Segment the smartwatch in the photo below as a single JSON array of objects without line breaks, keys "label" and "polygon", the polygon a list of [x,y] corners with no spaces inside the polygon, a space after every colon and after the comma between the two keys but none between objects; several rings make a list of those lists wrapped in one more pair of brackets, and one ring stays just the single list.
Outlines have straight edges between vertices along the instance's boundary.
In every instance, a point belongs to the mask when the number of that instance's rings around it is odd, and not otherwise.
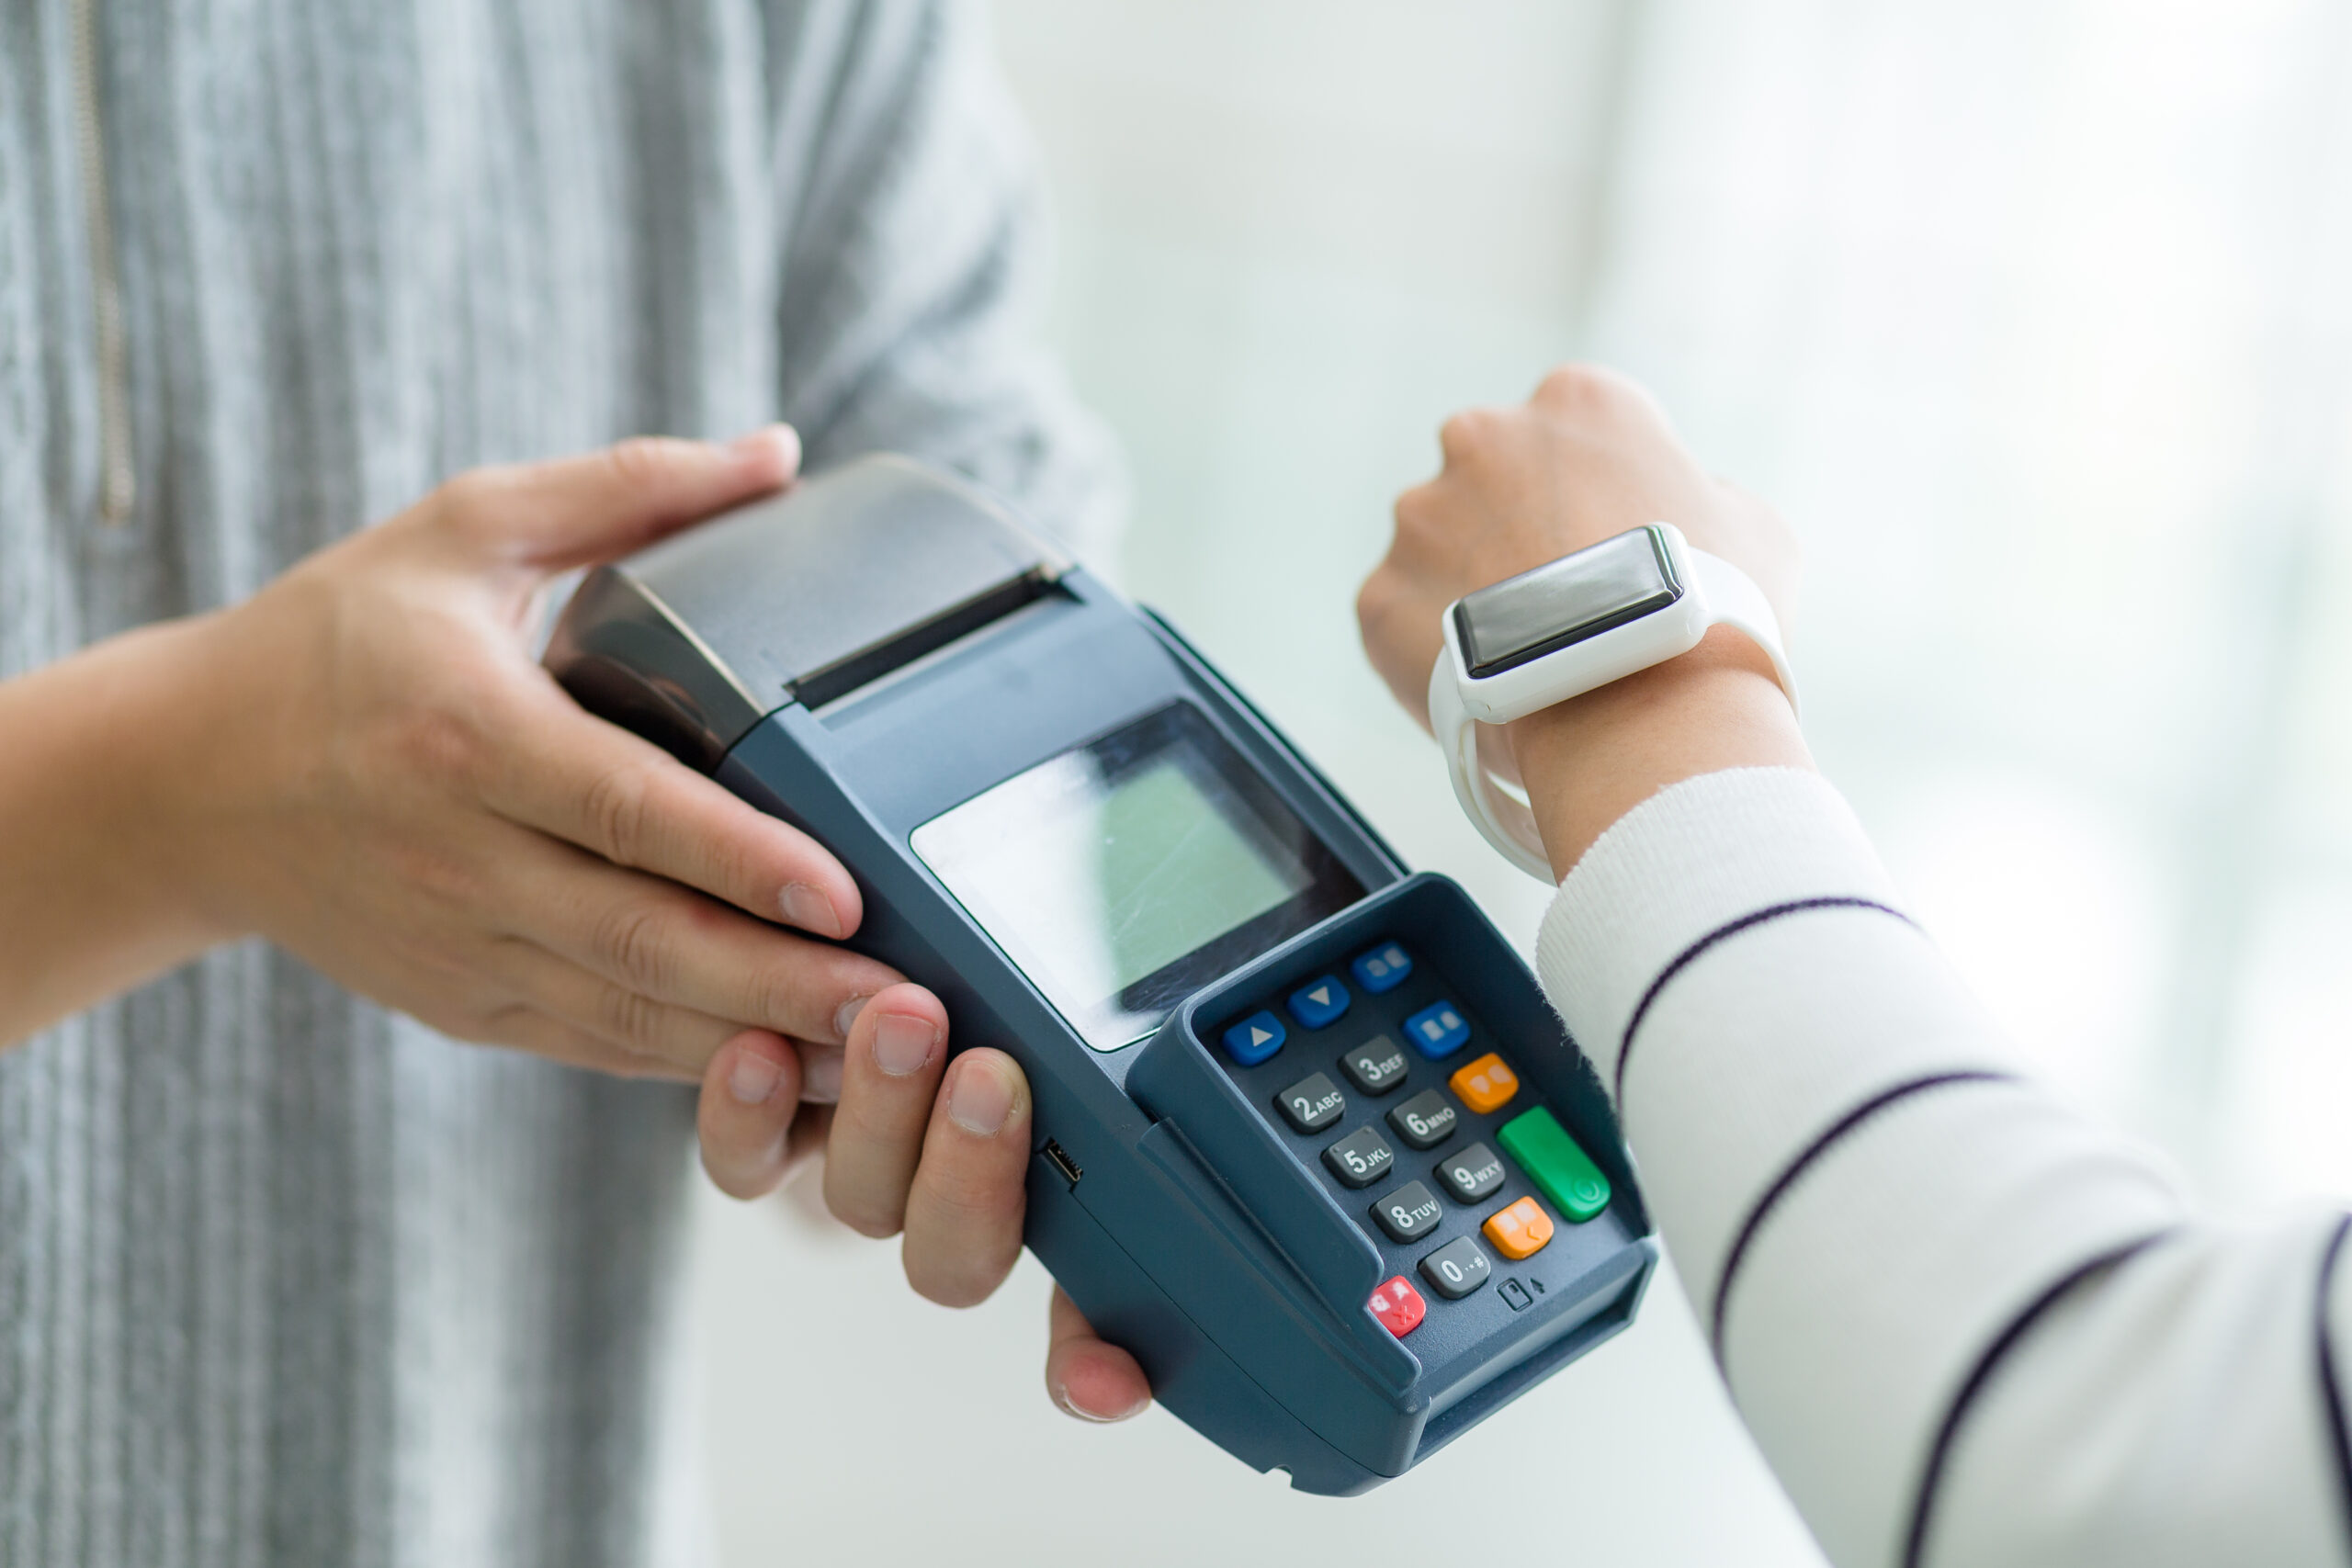
[{"label": "smartwatch", "polygon": [[1690,547],[1673,525],[1654,522],[1462,597],[1442,617],[1444,646],[1432,672],[1429,702],[1432,731],[1443,750],[1455,793],[1472,821],[1497,850],[1531,874],[1554,879],[1532,812],[1524,802],[1505,793],[1479,758],[1477,726],[1505,724],[1687,652],[1716,624],[1736,627],[1765,651],[1793,708],[1798,697],[1771,607],[1753,581],[1731,563]]}]

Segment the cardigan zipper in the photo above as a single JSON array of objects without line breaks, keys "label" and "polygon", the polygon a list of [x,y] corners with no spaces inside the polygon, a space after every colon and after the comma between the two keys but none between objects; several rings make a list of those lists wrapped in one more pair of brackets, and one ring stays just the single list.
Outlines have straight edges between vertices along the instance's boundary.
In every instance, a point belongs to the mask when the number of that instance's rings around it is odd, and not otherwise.
[{"label": "cardigan zipper", "polygon": [[136,499],[137,478],[131,436],[127,353],[112,224],[98,75],[96,0],[73,0],[73,39],[79,155],[86,207],[94,316],[96,336],[100,452],[98,513],[104,525],[119,527],[130,520]]}]

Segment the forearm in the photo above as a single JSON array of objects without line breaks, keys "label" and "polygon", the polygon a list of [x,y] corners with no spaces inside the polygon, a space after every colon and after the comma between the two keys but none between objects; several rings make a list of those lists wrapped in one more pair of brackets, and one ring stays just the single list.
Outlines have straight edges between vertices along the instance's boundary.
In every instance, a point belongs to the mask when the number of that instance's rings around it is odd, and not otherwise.
[{"label": "forearm", "polygon": [[[2341,1562],[2342,1503],[2352,1495],[2341,1393],[2313,1345],[2346,1324],[2325,1280],[2345,1232],[2326,1214],[2250,1231],[2199,1222],[2147,1153],[2057,1102],[2007,1066],[2002,1039],[1904,906],[1849,808],[1817,775],[1762,654],[1720,626],[1700,649],[1512,725],[1509,740],[1560,886],[1537,942],[1544,986],[1612,1097],[1653,1215],[1758,1444],[1840,1566]],[[1469,592],[1659,518],[1749,575],[1789,625],[1795,544],[1768,507],[1704,474],[1639,389],[1604,372],[1570,367],[1549,377],[1524,408],[1460,413],[1442,432],[1444,470],[1399,499],[1393,547],[1358,598],[1368,651],[1408,709],[1427,689],[1447,605]]]},{"label": "forearm", "polygon": [[1688,778],[1733,768],[1758,766],[1813,767],[1790,705],[1761,652],[1740,633],[1718,627],[1692,652],[1538,713],[1511,727],[1511,745],[1555,876],[1564,878],[1604,829],[1658,791]]},{"label": "forearm", "polygon": [[[1777,767],[1710,773],[1668,785],[1596,833],[1547,915],[1538,949],[1544,983],[1614,1097],[1653,1213],[1745,1419],[1834,1562],[1845,1568],[1917,1563],[2037,1565],[2083,1561],[2326,1562],[2337,1560],[2342,1524],[2323,1416],[2339,1397],[2312,1356],[2332,1218],[2308,1215],[2249,1227],[2199,1219],[2150,1154],[2061,1103],[2016,1070],[2002,1035],[1916,924],[1844,802],[1809,772]],[[1620,728],[1584,727],[1582,757],[1617,760],[1601,778],[1663,777],[1707,750],[1698,706],[1630,704]],[[1641,740],[1643,720],[1670,726],[1670,706],[1694,733],[1653,746]],[[1555,774],[1531,751],[1538,803]],[[1564,834],[1597,818],[1560,813]]]},{"label": "forearm", "polygon": [[206,623],[175,622],[127,634],[0,686],[0,1048],[179,963],[232,934],[206,908],[190,877],[182,794],[197,785],[188,773],[194,716],[188,695]]}]

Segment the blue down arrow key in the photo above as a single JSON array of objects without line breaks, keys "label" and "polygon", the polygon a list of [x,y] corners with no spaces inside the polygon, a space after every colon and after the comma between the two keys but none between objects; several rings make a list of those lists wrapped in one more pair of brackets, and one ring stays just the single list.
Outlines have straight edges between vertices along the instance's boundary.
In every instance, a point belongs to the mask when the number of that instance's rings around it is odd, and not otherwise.
[{"label": "blue down arrow key", "polygon": [[1321,1029],[1335,1021],[1347,1011],[1351,999],[1348,990],[1336,976],[1326,975],[1294,992],[1288,999],[1289,1010],[1300,1024],[1308,1029]]}]

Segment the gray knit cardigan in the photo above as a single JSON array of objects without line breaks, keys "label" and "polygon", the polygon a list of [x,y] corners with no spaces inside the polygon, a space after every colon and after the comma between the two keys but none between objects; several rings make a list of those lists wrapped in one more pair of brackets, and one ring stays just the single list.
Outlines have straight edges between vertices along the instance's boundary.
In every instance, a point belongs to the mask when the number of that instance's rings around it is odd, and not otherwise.
[{"label": "gray knit cardigan", "polygon": [[[236,601],[297,558],[477,463],[577,450],[635,432],[727,434],[780,416],[803,430],[812,468],[876,446],[918,450],[966,468],[1070,535],[1099,524],[1107,496],[1102,448],[1022,335],[1016,307],[1035,267],[1035,193],[1025,148],[962,0],[801,5],[783,0],[0,0],[0,679],[140,623]],[[691,1161],[691,1099],[452,1043],[354,998],[283,953],[254,942],[222,952],[0,1056],[0,1564],[637,1564],[696,1555],[696,1495],[681,1461],[671,1352]]]}]

